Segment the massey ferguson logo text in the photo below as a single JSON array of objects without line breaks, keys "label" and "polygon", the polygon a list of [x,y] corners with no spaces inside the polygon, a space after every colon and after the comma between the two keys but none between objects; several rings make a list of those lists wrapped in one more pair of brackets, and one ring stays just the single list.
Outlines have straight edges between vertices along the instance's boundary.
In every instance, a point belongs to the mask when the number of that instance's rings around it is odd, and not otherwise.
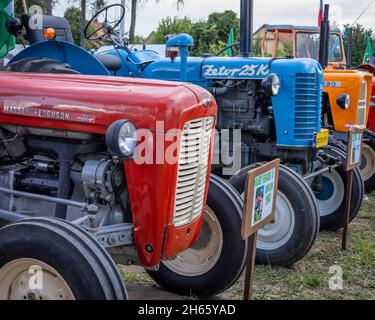
[{"label": "massey ferguson logo text", "polygon": [[3,107],[3,113],[22,115],[41,118],[46,118],[50,119],[63,120],[67,121],[70,117],[70,114],[66,112],[47,110],[29,107],[21,107],[5,105]]},{"label": "massey ferguson logo text", "polygon": [[219,67],[215,67],[215,65],[210,65],[204,66],[203,71],[205,77],[260,77],[264,77],[268,75],[269,71],[268,65],[263,65],[256,64],[252,65],[245,65],[240,68],[226,68],[225,66]]},{"label": "massey ferguson logo text", "polygon": [[37,105],[33,103],[22,102],[8,101],[3,101],[2,113],[6,114],[10,114],[22,116],[32,117],[65,121],[69,121],[85,123],[96,123],[96,117],[91,115],[74,112],[68,112],[57,110],[43,108],[37,107]]}]

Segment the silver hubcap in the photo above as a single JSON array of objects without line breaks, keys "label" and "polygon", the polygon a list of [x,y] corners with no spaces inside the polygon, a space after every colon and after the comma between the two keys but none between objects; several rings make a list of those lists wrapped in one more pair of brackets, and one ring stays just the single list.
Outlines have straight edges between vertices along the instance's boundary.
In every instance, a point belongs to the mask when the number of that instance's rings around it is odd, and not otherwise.
[{"label": "silver hubcap", "polygon": [[290,239],[293,233],[295,225],[295,217],[294,210],[291,203],[287,197],[283,193],[279,191],[277,195],[276,211],[276,215],[273,223],[267,225],[263,228],[258,231],[257,244],[257,248],[263,250],[275,250],[281,247],[287,243]]},{"label": "silver hubcap", "polygon": [[[277,197],[275,217],[274,221],[258,231],[257,238],[257,249],[264,250],[275,250],[281,247],[287,243],[290,239],[293,233],[295,225],[295,215],[293,207],[289,200],[282,192],[278,191]],[[244,199],[244,193],[241,194],[242,199]]]},{"label": "silver hubcap", "polygon": [[362,162],[361,170],[361,174],[365,182],[366,181],[368,180],[375,175],[375,151],[368,145],[364,143],[363,146],[362,155],[364,159]]},{"label": "silver hubcap", "polygon": [[177,255],[174,260],[163,262],[166,267],[172,271],[180,275],[190,277],[194,277],[202,275],[210,271],[215,266],[219,259],[222,251],[223,243],[223,234],[221,226],[214,213],[207,205],[204,214],[204,218],[203,227],[199,238],[196,244],[191,248]]},{"label": "silver hubcap", "polygon": [[13,260],[0,269],[0,300],[74,300],[74,296],[70,288],[60,274],[54,269],[48,265],[38,260],[24,258],[22,259]]},{"label": "silver hubcap", "polygon": [[[335,169],[331,173],[327,173],[323,174],[323,178],[326,179],[327,184],[330,190],[324,190],[323,193],[328,192],[328,196],[320,198],[316,197],[320,213],[320,216],[327,216],[331,214],[337,210],[341,205],[344,200],[345,196],[345,186],[343,181],[339,173]],[[311,185],[313,181],[312,180],[308,182]]]}]

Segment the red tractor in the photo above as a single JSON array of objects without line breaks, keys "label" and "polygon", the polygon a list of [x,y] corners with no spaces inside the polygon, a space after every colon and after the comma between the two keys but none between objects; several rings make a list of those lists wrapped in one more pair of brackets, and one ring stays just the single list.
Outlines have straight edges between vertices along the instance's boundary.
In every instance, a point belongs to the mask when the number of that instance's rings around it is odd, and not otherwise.
[{"label": "red tractor", "polygon": [[[369,112],[368,125],[367,125],[369,130],[367,133],[368,135],[366,141],[365,148],[363,152],[371,154],[365,158],[361,161],[365,161],[365,163],[361,165],[367,168],[371,168],[369,170],[370,174],[375,175],[375,160],[372,161],[372,163],[367,163],[367,159],[375,159],[375,134],[374,136],[375,128],[375,78],[373,78],[372,85],[372,93]],[[358,69],[367,71],[371,73],[375,76],[375,57],[373,56],[363,65],[359,65]],[[375,176],[371,181],[374,186],[375,184]]]},{"label": "red tractor", "polygon": [[[0,299],[126,299],[127,294],[114,262],[125,265],[138,264],[143,265],[155,281],[168,289],[182,294],[211,295],[224,291],[236,281],[243,270],[248,244],[240,238],[242,206],[241,198],[227,183],[212,175],[209,189],[210,172],[217,108],[214,100],[208,92],[192,85],[145,80],[91,76],[0,72],[0,221],[3,226],[0,230]],[[37,282],[39,273],[43,281]]]}]

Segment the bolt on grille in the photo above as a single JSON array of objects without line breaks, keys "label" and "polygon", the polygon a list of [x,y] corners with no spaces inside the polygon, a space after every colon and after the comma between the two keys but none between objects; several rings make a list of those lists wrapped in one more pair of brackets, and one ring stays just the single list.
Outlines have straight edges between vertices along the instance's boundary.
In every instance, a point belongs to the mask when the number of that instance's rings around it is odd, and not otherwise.
[{"label": "bolt on grille", "polygon": [[361,86],[360,97],[358,107],[357,121],[357,125],[361,126],[365,126],[366,124],[366,119],[367,113],[366,115],[367,99],[367,83],[366,81],[362,81]]},{"label": "bolt on grille", "polygon": [[211,142],[211,137],[214,124],[214,117],[206,117],[193,120],[185,124],[181,137],[176,190],[174,208],[174,222],[175,227],[180,227],[189,224],[200,216],[203,212],[205,189],[206,191],[206,180],[208,172],[208,164]]},{"label": "bolt on grille", "polygon": [[321,96],[318,92],[318,79],[316,74],[309,74],[296,74],[295,99],[295,108],[294,131],[294,139],[311,140],[314,138],[314,133],[320,131],[319,125],[321,122]]}]

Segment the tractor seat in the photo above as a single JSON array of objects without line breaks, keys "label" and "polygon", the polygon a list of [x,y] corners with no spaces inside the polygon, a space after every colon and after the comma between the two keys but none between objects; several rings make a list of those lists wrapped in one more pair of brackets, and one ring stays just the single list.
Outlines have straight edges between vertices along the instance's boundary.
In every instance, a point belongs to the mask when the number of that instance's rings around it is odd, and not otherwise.
[{"label": "tractor seat", "polygon": [[108,54],[98,54],[94,56],[110,71],[117,71],[121,68],[122,64],[122,61],[120,57]]},{"label": "tractor seat", "polygon": [[[46,40],[44,36],[44,30],[50,28],[54,28],[56,35],[56,39],[68,42],[73,43],[73,38],[71,30],[69,23],[65,18],[45,15],[35,17],[35,15],[29,14],[25,14],[21,16],[22,22],[26,29],[27,33],[27,39],[31,45],[36,43],[41,42]],[[42,23],[41,28],[31,28],[32,24],[39,19]]]}]

